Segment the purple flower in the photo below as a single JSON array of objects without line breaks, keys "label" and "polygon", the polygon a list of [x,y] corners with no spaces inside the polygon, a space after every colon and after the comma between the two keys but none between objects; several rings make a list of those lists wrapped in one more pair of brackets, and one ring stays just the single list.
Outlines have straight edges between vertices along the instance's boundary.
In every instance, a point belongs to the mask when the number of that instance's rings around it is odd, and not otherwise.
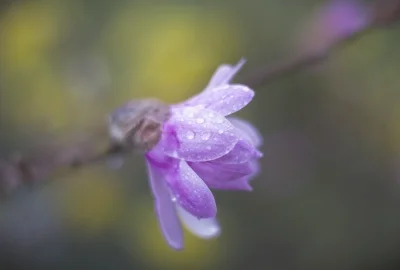
[{"label": "purple flower", "polygon": [[[337,40],[353,34],[358,31],[362,30],[369,22],[370,17],[367,9],[362,1],[354,0],[330,0],[317,7],[314,15],[311,15],[296,38],[300,41],[300,54],[312,52],[323,52]],[[299,46],[298,42],[294,42],[297,51]]]},{"label": "purple flower", "polygon": [[361,5],[358,1],[350,0],[336,0],[331,2],[327,5],[322,8],[320,16],[321,16],[321,23],[323,23],[327,30],[331,30],[331,35],[336,37],[338,36],[349,35],[363,28],[368,22],[365,7]]},{"label": "purple flower", "polygon": [[202,238],[211,238],[219,235],[220,229],[216,219],[217,209],[213,194],[209,189],[236,190],[251,190],[249,182],[259,171],[258,159],[263,155],[257,149],[261,143],[261,137],[256,129],[248,123],[239,119],[225,117],[245,107],[252,99],[255,93],[245,85],[235,84],[229,82],[246,61],[242,60],[235,66],[223,65],[218,68],[207,87],[199,94],[179,104],[171,105],[171,117],[163,124],[161,138],[155,147],[146,153],[146,161],[148,169],[151,187],[155,201],[155,207],[163,234],[170,246],[175,249],[181,249],[183,245],[183,235],[181,222],[193,233]]}]

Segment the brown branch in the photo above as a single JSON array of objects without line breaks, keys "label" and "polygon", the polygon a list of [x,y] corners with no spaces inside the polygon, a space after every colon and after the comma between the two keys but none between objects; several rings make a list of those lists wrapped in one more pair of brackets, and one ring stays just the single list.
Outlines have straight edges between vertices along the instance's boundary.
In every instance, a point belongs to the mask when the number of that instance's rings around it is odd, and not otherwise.
[{"label": "brown branch", "polygon": [[265,67],[262,67],[255,71],[254,71],[247,77],[242,82],[254,88],[257,87],[266,85],[279,79],[290,74],[303,70],[309,67],[322,62],[326,60],[335,51],[351,43],[350,42],[363,36],[373,28],[368,25],[368,26],[362,29],[358,32],[353,33],[349,36],[344,36],[336,40],[335,42],[324,48],[324,50],[316,51],[302,55],[293,57],[281,62],[279,62],[274,65],[269,65]]},{"label": "brown branch", "polygon": [[[139,144],[140,146],[151,147],[159,138],[159,124],[169,116],[165,106],[155,100],[142,102],[132,102],[118,109],[111,115],[112,123],[104,123],[101,131],[79,142],[65,146],[48,146],[28,155],[15,154],[10,157],[0,161],[0,194],[8,194],[23,184],[27,185],[39,182],[62,171],[69,172],[81,167],[90,165],[96,162],[103,161],[115,155],[122,155],[131,150]],[[338,38],[322,50],[291,58],[285,61],[263,67],[251,73],[252,75],[246,78],[243,83],[255,87],[267,84],[295,72],[299,71],[323,61],[336,51],[356,40],[375,28],[381,26],[387,27],[398,20],[400,16],[400,0],[378,0],[371,8],[371,22],[357,32]],[[110,135],[110,127],[113,130]]]},{"label": "brown branch", "polygon": [[102,127],[103,131],[86,138],[76,141],[72,144],[62,145],[48,145],[45,147],[41,147],[28,155],[18,153],[14,153],[9,157],[0,161],[0,193],[3,197],[22,185],[31,185],[43,181],[53,174],[60,174],[63,172],[67,172],[105,160],[115,155],[122,154],[127,150],[124,144],[115,142],[107,139],[105,127]]}]

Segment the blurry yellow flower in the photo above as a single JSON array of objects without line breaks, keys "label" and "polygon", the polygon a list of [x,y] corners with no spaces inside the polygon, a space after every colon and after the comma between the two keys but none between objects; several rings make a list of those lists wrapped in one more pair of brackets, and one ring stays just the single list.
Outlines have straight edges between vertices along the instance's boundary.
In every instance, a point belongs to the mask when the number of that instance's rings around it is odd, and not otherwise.
[{"label": "blurry yellow flower", "polygon": [[176,101],[184,99],[192,93],[199,91],[202,86],[206,84],[207,78],[220,62],[238,61],[241,56],[238,52],[241,46],[240,29],[230,17],[225,13],[215,9],[211,10],[200,9],[193,6],[135,6],[130,9],[126,9],[117,15],[111,23],[105,36],[108,48],[121,68],[116,76],[123,89],[123,95],[128,97],[137,96],[155,96],[167,101]]},{"label": "blurry yellow flower", "polygon": [[114,225],[116,220],[124,210],[124,206],[126,202],[124,195],[124,189],[120,182],[115,181],[112,176],[108,177],[104,171],[91,171],[85,170],[83,173],[72,178],[63,180],[65,184],[62,190],[61,203],[64,209],[67,220],[71,226],[86,234],[99,234],[110,228]]}]

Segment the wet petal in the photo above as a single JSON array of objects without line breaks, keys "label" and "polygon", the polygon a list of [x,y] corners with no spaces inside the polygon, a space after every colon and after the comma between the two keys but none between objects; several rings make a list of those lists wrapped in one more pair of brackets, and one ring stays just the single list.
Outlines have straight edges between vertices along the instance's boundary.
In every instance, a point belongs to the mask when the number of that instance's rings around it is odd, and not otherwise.
[{"label": "wet petal", "polygon": [[228,115],[240,110],[244,107],[251,101],[254,96],[254,91],[245,85],[235,84],[231,85],[226,84],[213,88],[201,93],[200,95],[194,97],[187,102],[186,105],[195,106],[199,106],[213,110],[222,115]]},{"label": "wet petal", "polygon": [[175,204],[173,202],[163,175],[161,171],[156,168],[150,161],[146,162],[148,169],[150,184],[154,199],[155,206],[155,210],[159,221],[160,227],[165,238],[170,246],[175,249],[179,249],[183,248],[183,234],[181,224],[176,212]]},{"label": "wet petal", "polygon": [[214,160],[215,162],[231,164],[237,164],[246,162],[253,158],[258,158],[262,156],[262,155],[249,141],[244,139],[240,139],[233,149],[230,152],[223,156],[219,158]]},{"label": "wet petal", "polygon": [[167,181],[174,197],[174,200],[187,211],[198,218],[210,218],[216,216],[217,209],[213,194],[208,187],[186,162],[182,160],[179,161],[178,169],[173,173],[166,174]]},{"label": "wet petal", "polygon": [[206,184],[208,184],[210,188],[218,190],[233,190],[248,191],[252,191],[252,188],[249,183],[250,179],[246,177],[232,181],[226,182],[210,182]]},{"label": "wet petal", "polygon": [[202,178],[204,182],[208,185],[212,183],[222,183],[237,180],[244,177],[251,175],[253,172],[253,167],[251,166],[251,162],[248,162],[240,164],[224,164],[213,161],[206,162],[198,162],[189,164],[192,169],[198,174],[198,176]]},{"label": "wet petal", "polygon": [[190,161],[202,161],[213,160],[226,154],[232,150],[238,141],[237,131],[233,125],[223,116],[210,110],[197,107],[181,107],[179,108],[174,108],[172,116],[165,125],[173,127],[179,146],[176,150],[177,157]]},{"label": "wet petal", "polygon": [[247,176],[245,178],[248,182],[252,181],[256,176],[258,176],[261,170],[261,166],[259,160],[257,159],[255,159],[249,162],[249,167],[251,168],[252,172]]},{"label": "wet petal", "polygon": [[245,59],[241,59],[235,66],[225,64],[218,67],[218,68],[212,77],[208,85],[205,90],[206,91],[210,89],[221,85],[228,84],[242,67],[245,63],[246,61]]},{"label": "wet petal", "polygon": [[206,239],[210,239],[216,237],[220,235],[220,227],[218,222],[216,218],[209,218],[199,219],[188,212],[181,207],[177,205],[177,211],[180,218],[182,222],[189,231],[195,235],[201,238]]},{"label": "wet petal", "polygon": [[260,133],[257,128],[256,129],[253,125],[246,121],[236,117],[228,117],[230,118],[226,118],[240,131],[241,131],[242,136],[243,136],[252,142],[252,144],[256,147],[258,147],[262,145],[263,141],[262,135]]},{"label": "wet petal", "polygon": [[225,64],[218,67],[218,68],[212,77],[208,85],[202,92],[195,96],[182,103],[178,104],[178,106],[186,105],[187,106],[194,106],[202,104],[206,98],[209,91],[219,86],[228,85],[232,79],[241,68],[247,60],[242,59],[234,66]]}]

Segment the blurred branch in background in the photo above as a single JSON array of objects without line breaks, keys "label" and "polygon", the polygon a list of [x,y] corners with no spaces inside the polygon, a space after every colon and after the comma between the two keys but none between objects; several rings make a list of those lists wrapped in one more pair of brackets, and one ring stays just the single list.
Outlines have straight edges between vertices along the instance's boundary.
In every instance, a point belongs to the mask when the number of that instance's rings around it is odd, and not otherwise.
[{"label": "blurred branch in background", "polygon": [[379,27],[386,27],[397,21],[400,16],[400,1],[396,0],[379,0],[371,5],[367,19],[364,24],[359,25],[359,27],[355,29],[347,29],[353,31],[344,32],[340,33],[341,35],[335,37],[328,43],[324,46],[315,50],[298,55],[272,65],[270,64],[252,72],[243,81],[243,83],[254,87],[265,85],[274,81],[282,77],[322,62],[331,56],[335,52],[339,50],[367,34],[371,31]]},{"label": "blurred branch in background", "polygon": [[[79,141],[65,146],[49,145],[42,147],[35,153],[28,155],[16,153],[9,157],[0,161],[0,192],[5,196],[20,186],[27,185],[42,181],[55,173],[62,171],[71,171],[83,166],[91,165],[95,162],[105,161],[110,158],[116,155],[124,154],[130,150],[132,150],[131,146],[108,138],[108,126],[106,122],[99,128],[100,132],[96,132]],[[358,28],[335,37],[322,47],[312,51],[308,51],[289,58],[287,60],[263,67],[250,73],[242,82],[253,87],[258,87],[272,82],[282,77],[322,62],[328,58],[335,52],[355,41],[371,31],[380,27],[389,27],[399,19],[400,15],[400,0],[378,0],[369,7],[368,20]]]}]

